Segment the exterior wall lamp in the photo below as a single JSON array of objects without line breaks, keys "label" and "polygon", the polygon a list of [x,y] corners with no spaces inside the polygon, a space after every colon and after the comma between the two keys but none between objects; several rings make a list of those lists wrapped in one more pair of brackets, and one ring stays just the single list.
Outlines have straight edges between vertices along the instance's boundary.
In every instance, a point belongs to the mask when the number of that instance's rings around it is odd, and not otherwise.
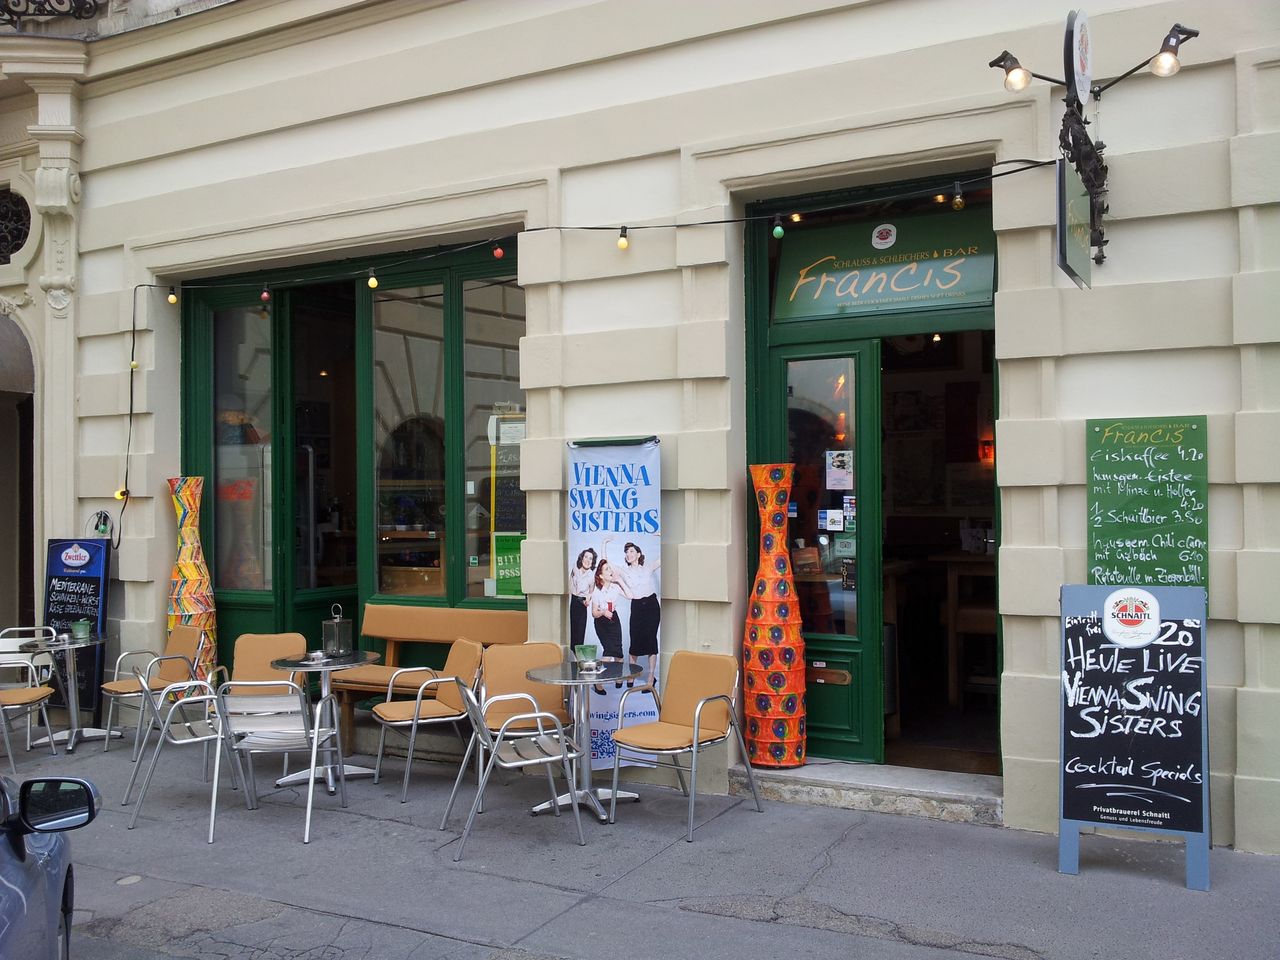
[{"label": "exterior wall lamp", "polygon": [[1105,236],[1102,217],[1109,210],[1104,198],[1107,192],[1107,167],[1103,159],[1104,142],[1091,140],[1086,129],[1089,121],[1084,118],[1083,107],[1091,99],[1097,104],[1106,91],[1149,65],[1153,74],[1160,77],[1174,76],[1180,69],[1178,53],[1182,43],[1199,35],[1199,31],[1176,23],[1167,32],[1158,51],[1107,83],[1095,86],[1092,81],[1093,50],[1086,13],[1078,9],[1067,16],[1064,40],[1064,80],[1032,72],[1023,66],[1007,49],[989,63],[989,67],[1004,70],[1004,87],[1011,92],[1022,91],[1035,78],[1066,87],[1065,109],[1059,143],[1063,154],[1074,167],[1088,193],[1090,204],[1090,245],[1097,250],[1092,259],[1099,265],[1105,260]]}]

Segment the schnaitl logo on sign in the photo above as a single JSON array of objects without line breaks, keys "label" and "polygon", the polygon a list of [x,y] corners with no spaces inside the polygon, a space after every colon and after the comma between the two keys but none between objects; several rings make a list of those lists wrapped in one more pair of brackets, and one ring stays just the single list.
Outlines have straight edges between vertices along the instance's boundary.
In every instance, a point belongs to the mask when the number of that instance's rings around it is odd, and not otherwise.
[{"label": "schnaitl logo on sign", "polygon": [[91,555],[78,544],[74,544],[62,552],[60,556],[61,561],[68,567],[77,568],[82,567],[91,561]]},{"label": "schnaitl logo on sign", "polygon": [[810,228],[789,226],[781,246],[774,302],[774,318],[780,320],[982,305],[992,303],[995,241],[991,227],[989,207],[970,210],[910,216],[888,222],[877,220]]},{"label": "schnaitl logo on sign", "polygon": [[1106,639],[1117,646],[1131,649],[1144,647],[1151,643],[1158,634],[1161,620],[1158,600],[1149,592],[1138,588],[1127,587],[1111,592],[1104,604],[1102,628]]}]

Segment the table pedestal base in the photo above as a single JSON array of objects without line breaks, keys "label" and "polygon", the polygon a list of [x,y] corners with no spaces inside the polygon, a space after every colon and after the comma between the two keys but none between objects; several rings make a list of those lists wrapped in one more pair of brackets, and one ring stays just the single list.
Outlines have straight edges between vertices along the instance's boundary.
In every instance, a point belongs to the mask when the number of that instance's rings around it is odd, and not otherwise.
[{"label": "table pedestal base", "polygon": [[[324,780],[329,794],[335,794],[337,789],[337,780],[336,765],[319,765],[309,770],[304,769],[281,778],[276,781],[276,786],[281,787],[305,784],[311,779]],[[346,780],[369,778],[373,777],[375,772],[372,768],[343,763],[343,775]]]},{"label": "table pedestal base", "polygon": [[[89,727],[91,728],[77,728],[73,730],[63,730],[53,733],[52,738],[55,744],[66,743],[65,749],[67,753],[74,753],[75,747],[79,741],[96,740],[104,740],[109,736],[120,739],[123,735],[121,731],[114,729],[110,731],[103,729]],[[50,737],[46,736],[32,742],[32,748],[49,744]]]},{"label": "table pedestal base", "polygon": [[[579,805],[587,808],[602,822],[608,822],[608,807],[613,791],[609,788],[575,789]],[[639,794],[619,789],[616,797],[621,801],[639,802]],[[531,811],[532,816],[552,810],[552,801],[548,800],[534,806]],[[555,803],[562,808],[569,808],[573,800],[568,792],[557,796]]]}]

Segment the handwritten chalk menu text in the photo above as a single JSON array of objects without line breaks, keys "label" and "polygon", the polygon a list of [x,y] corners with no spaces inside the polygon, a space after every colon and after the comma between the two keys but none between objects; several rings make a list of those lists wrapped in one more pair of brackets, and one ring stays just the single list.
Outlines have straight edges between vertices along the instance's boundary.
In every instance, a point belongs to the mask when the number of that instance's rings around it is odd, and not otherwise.
[{"label": "handwritten chalk menu text", "polygon": [[[105,538],[86,538],[75,540],[48,540],[45,585],[44,624],[55,628],[58,633],[70,633],[73,621],[89,620],[93,635],[105,634],[108,592],[110,540]],[[104,647],[99,645],[82,651],[76,659],[79,702],[82,708],[97,711],[104,668]]]},{"label": "handwritten chalk menu text", "polygon": [[1147,605],[1155,616],[1143,646],[1129,646],[1109,640],[1103,625],[1108,609],[1122,618],[1140,618],[1143,611],[1129,607],[1128,588],[1065,585],[1062,595],[1062,689],[1061,818],[1088,823],[1194,833],[1204,832],[1207,803],[1204,643],[1204,589],[1187,587],[1132,591],[1157,601]]},{"label": "handwritten chalk menu text", "polygon": [[1207,513],[1207,419],[1202,416],[1149,419],[1092,419],[1087,421],[1087,465],[1088,583],[1102,585],[1207,586],[1208,538]]}]

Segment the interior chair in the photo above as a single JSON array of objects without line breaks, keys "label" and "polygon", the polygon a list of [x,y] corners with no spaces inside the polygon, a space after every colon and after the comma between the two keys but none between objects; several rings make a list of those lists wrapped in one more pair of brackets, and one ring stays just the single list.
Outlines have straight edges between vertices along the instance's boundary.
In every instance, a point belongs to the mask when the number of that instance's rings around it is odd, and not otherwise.
[{"label": "interior chair", "polygon": [[[555,783],[551,768],[558,765],[567,781],[580,845],[585,845],[572,765],[582,759],[584,753],[564,731],[564,724],[556,713],[538,708],[532,696],[525,693],[514,693],[488,698],[482,706],[471,689],[461,680],[455,680],[455,687],[465,706],[473,728],[473,734],[459,769],[441,825],[444,829],[473,750],[487,751],[488,759],[480,775],[476,794],[452,860],[459,861],[477,815],[481,808],[485,789],[495,766],[510,770],[543,766],[550,790],[554,815],[560,816]],[[505,718],[495,731],[489,718],[498,714]],[[550,647],[560,650],[556,644],[536,644]]]},{"label": "interior chair", "polygon": [[[125,701],[135,702],[139,713],[132,758],[137,760],[142,749],[144,720],[158,719],[159,715],[143,708],[142,704],[144,688],[154,696],[172,685],[196,679],[196,667],[207,640],[206,634],[200,627],[180,624],[171,629],[163,654],[157,656],[153,650],[136,650],[122,652],[118,657],[110,679],[101,685],[101,691],[108,704],[105,726],[109,734],[104,739],[104,752],[108,751],[111,738],[112,721],[117,705]],[[137,661],[144,657],[148,658],[144,669],[131,669],[124,675],[125,661]]]},{"label": "interior chair", "polygon": [[[192,678],[168,684],[152,696],[139,696],[139,708],[146,714],[145,721],[148,729],[158,728],[160,735],[142,782],[136,805],[127,827],[133,830],[164,746],[168,743],[174,746],[200,745],[206,749],[211,745],[216,749],[225,744],[220,733],[215,693],[207,682]],[[135,763],[121,805],[127,805],[142,764]],[[139,690],[153,678],[135,667],[134,674]],[[233,788],[236,784],[235,768],[233,764],[230,772]],[[169,708],[162,713],[162,706],[167,703]],[[213,789],[216,798],[217,782]]]},{"label": "interior chair", "polygon": [[[728,739],[731,731],[736,738],[741,757],[747,756],[736,713],[736,695],[739,688],[739,674],[737,660],[731,655],[678,651],[673,655],[666,673],[663,697],[650,685],[634,688],[623,695],[619,708],[619,728],[613,734],[615,749],[609,817],[609,822],[614,824],[620,760],[625,752],[636,759],[675,769],[682,789],[689,797],[687,841],[692,843],[698,755],[705,749]],[[659,720],[630,726],[622,726],[627,698],[643,690],[652,693],[659,708]],[[746,771],[757,811],[763,812],[751,767],[746,763]],[[687,785],[678,757],[683,754],[690,755],[690,781]]]},{"label": "interior chair", "polygon": [[17,675],[25,675],[25,684],[19,683],[0,689],[0,731],[3,735],[4,744],[12,774],[16,776],[17,772],[10,732],[11,719],[24,716],[28,718],[28,740],[30,740],[30,717],[38,712],[42,717],[52,754],[56,756],[57,752],[47,713],[47,704],[54,692],[51,687],[38,683],[39,668],[29,660],[0,658],[0,670],[10,671]]},{"label": "interior chair", "polygon": [[[19,648],[31,640],[54,640],[58,632],[51,626],[15,626],[0,629],[0,658],[10,661],[24,661],[34,665],[36,672],[36,683],[41,684],[56,684],[60,689],[63,681],[57,670],[53,653],[45,651],[26,653]],[[17,687],[26,688],[31,685],[28,671],[0,668],[0,689]],[[31,714],[28,714],[27,735],[27,751],[32,748]]]},{"label": "interior chair", "polygon": [[[232,680],[221,684],[217,691],[217,710],[220,728],[227,750],[216,751],[213,777],[215,794],[211,809],[208,842],[214,842],[216,807],[216,790],[222,756],[227,751],[235,764],[241,755],[245,758],[242,778],[246,784],[245,797],[248,809],[257,809],[258,801],[252,756],[265,753],[278,754],[305,751],[310,754],[310,769],[316,768],[319,752],[326,754],[326,763],[336,767],[342,808],[347,806],[344,761],[338,734],[337,700],[332,694],[321,698],[312,711],[308,709],[305,691],[294,682]],[[304,843],[309,843],[316,776],[308,777]],[[284,694],[263,691],[283,688]]]},{"label": "interior chair", "polygon": [[402,733],[407,729],[408,747],[403,777],[401,803],[406,802],[417,734],[420,726],[447,723],[455,723],[467,719],[466,706],[457,691],[456,679],[474,690],[479,675],[483,648],[479,643],[459,638],[451,646],[441,672],[434,671],[418,686],[414,700],[392,700],[402,674],[421,673],[421,668],[404,668],[396,670],[388,680],[386,700],[373,708],[373,715],[381,727],[373,782],[379,783],[387,729]]}]

